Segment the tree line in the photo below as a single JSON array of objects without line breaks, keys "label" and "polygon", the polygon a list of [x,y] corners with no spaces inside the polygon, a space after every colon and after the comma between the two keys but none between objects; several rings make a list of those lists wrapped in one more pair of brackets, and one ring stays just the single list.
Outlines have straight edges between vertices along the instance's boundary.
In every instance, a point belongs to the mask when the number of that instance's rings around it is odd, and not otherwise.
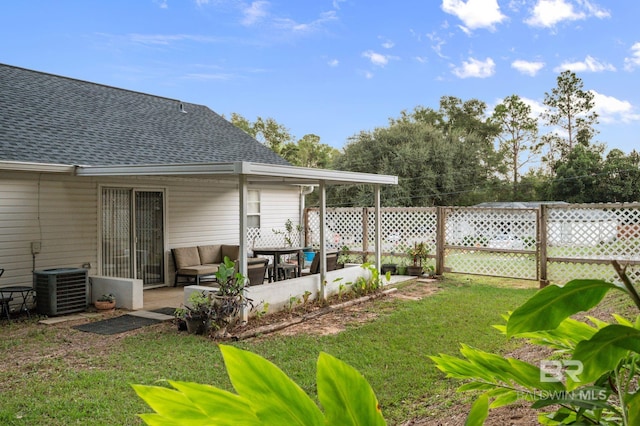
[{"label": "tree line", "polygon": [[[418,106],[411,111],[401,111],[398,117],[389,119],[388,125],[359,133],[349,138],[342,151],[321,143],[318,135],[308,134],[296,141],[285,127],[271,118],[250,121],[238,114],[232,114],[231,121],[296,166],[398,175],[399,185],[381,187],[384,206],[429,206],[452,205],[466,206],[488,201],[562,201],[575,203],[630,202],[640,201],[640,154],[635,150],[627,154],[615,148],[606,153],[606,146],[596,141],[598,116],[594,110],[593,94],[583,89],[583,81],[569,70],[557,75],[557,86],[543,96],[545,109],[539,117],[533,116],[531,107],[516,94],[506,97],[489,113],[486,102],[476,99],[464,100],[451,96],[441,96],[438,109]],[[328,189],[328,204],[335,206],[367,206],[373,203],[372,187],[365,185],[334,186]],[[312,196],[307,203],[312,206],[318,199]],[[541,135],[541,126],[548,130]]]}]

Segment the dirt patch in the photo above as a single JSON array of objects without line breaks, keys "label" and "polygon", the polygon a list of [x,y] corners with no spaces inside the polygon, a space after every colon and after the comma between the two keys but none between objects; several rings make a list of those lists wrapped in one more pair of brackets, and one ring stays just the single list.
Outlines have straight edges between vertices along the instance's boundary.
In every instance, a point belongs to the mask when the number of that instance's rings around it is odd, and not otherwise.
[{"label": "dirt patch", "polygon": [[[384,298],[395,298],[407,300],[419,300],[435,293],[440,289],[437,280],[427,280],[419,282],[414,280],[403,284],[394,291],[367,300],[343,299],[332,298],[328,304],[335,308],[336,305],[347,304],[351,305],[339,309],[328,309],[324,306],[317,304],[311,304],[307,306],[300,306],[292,312],[281,312],[268,315],[259,319],[252,319],[248,325],[231,330],[231,334],[250,333],[254,330],[273,325],[282,324],[283,328],[269,333],[271,334],[292,336],[300,334],[321,335],[337,334],[349,327],[371,322],[377,318],[378,314],[371,309],[371,305]],[[326,313],[317,312],[326,309]],[[316,316],[316,312],[321,314]]]}]

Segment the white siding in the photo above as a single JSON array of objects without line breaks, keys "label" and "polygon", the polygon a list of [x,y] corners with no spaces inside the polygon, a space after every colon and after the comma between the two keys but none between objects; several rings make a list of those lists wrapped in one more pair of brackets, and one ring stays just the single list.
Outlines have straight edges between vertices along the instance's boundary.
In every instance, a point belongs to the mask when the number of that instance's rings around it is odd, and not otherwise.
[{"label": "white siding", "polygon": [[[173,283],[173,267],[169,249],[173,247],[213,243],[237,244],[239,240],[238,195],[237,182],[220,180],[188,179],[82,178],[64,175],[10,172],[0,172],[0,268],[5,268],[5,273],[0,279],[0,286],[13,285],[31,285],[33,268],[30,242],[41,241],[41,253],[35,256],[35,270],[62,267],[80,267],[87,262],[92,264],[91,275],[98,275],[98,209],[99,191],[102,186],[119,186],[159,190],[166,189],[166,202],[165,259],[168,263],[166,283]],[[262,228],[270,233],[272,228],[281,228],[288,217],[298,224],[299,199],[297,187],[269,187],[260,188],[261,196]]]},{"label": "white siding", "polygon": [[[81,267],[83,263],[96,264],[97,228],[97,195],[96,184],[92,180],[61,176],[14,173],[1,173],[0,178],[0,267],[5,268],[5,273],[0,280],[0,285],[32,285],[32,269],[34,264],[36,270],[57,267]],[[41,241],[41,252],[36,256],[34,262],[31,253],[31,242]]]}]

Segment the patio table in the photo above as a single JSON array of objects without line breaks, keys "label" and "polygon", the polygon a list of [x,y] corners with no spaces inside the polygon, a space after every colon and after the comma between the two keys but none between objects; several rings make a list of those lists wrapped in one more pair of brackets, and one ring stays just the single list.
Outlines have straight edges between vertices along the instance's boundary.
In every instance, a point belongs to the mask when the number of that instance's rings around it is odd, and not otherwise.
[{"label": "patio table", "polygon": [[263,255],[272,256],[274,260],[273,261],[274,281],[279,281],[278,267],[280,263],[280,256],[288,254],[298,254],[297,271],[297,277],[301,276],[301,261],[303,258],[303,247],[258,247],[253,249],[254,255]]},{"label": "patio table", "polygon": [[14,297],[14,293],[19,293],[22,299],[21,305],[20,306],[19,313],[26,312],[30,318],[30,313],[28,308],[28,304],[29,298],[33,299],[35,294],[34,288],[30,286],[9,286],[7,287],[0,287],[0,299],[3,300],[3,309],[8,319],[10,319],[9,314],[9,303]]}]

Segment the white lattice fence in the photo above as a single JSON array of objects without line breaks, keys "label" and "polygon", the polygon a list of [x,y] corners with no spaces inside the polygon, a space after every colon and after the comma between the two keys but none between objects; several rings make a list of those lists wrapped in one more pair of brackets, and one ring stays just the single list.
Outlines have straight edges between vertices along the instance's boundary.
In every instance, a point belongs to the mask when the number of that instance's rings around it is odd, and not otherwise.
[{"label": "white lattice fence", "polygon": [[[540,210],[535,208],[519,209],[501,208],[441,207],[444,230],[438,230],[438,208],[381,208],[381,228],[382,248],[386,256],[401,254],[416,242],[427,242],[431,253],[435,257],[439,231],[444,233],[444,267],[453,272],[531,279],[539,279],[540,259],[538,233]],[[551,282],[561,284],[575,278],[600,278],[617,282],[613,268],[608,264],[613,258],[629,265],[629,276],[637,282],[640,278],[640,204],[610,205],[562,205],[544,206],[546,221],[546,278]],[[340,249],[346,246],[351,252],[374,251],[374,208],[329,208],[327,212],[326,244],[329,249]],[[316,248],[319,244],[319,213],[317,209],[307,209],[307,218],[311,242]]]},{"label": "white lattice fence", "polygon": [[547,208],[546,232],[547,236],[547,277],[550,282],[564,283],[575,278],[598,278],[616,282],[620,281],[609,263],[611,259],[624,263],[631,263],[628,271],[631,278],[637,281],[640,259],[640,204],[619,205],[603,204],[601,205],[581,205],[551,206]]},{"label": "white lattice fence", "polygon": [[538,263],[535,249],[537,241],[537,209],[460,208],[443,208],[445,219],[445,267],[453,272],[457,272],[528,279],[538,279]]},{"label": "white lattice fence", "polygon": [[[435,254],[435,247],[437,227],[437,210],[433,208],[381,208],[381,226],[382,252],[390,254],[404,254],[406,250],[416,242],[426,241],[431,252]],[[329,208],[326,212],[326,246],[331,249],[340,249],[346,246],[349,251],[357,252],[366,251],[372,252],[374,247],[375,209],[371,208]],[[312,245],[318,246],[320,242],[319,231],[319,211],[315,209],[307,209],[307,224],[311,237]]]}]

